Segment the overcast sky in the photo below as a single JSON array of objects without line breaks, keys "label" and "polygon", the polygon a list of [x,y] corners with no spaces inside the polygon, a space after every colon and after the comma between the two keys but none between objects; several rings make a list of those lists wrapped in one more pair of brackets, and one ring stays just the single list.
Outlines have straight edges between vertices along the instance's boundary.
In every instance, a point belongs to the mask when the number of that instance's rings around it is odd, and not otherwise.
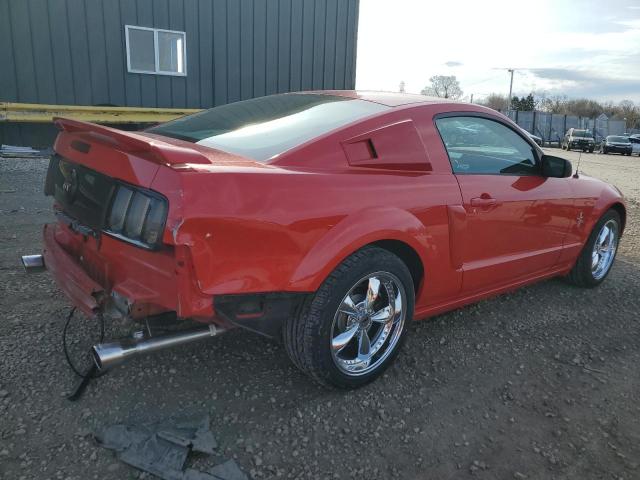
[{"label": "overcast sky", "polygon": [[360,0],[356,85],[358,89],[397,91],[400,81],[405,80],[407,92],[419,93],[432,75],[456,75],[467,99],[472,92],[476,100],[491,92],[508,94],[509,76],[505,68],[517,68],[514,78],[514,94],[521,95],[531,91],[615,101],[628,98],[640,104],[640,0],[476,0]]}]

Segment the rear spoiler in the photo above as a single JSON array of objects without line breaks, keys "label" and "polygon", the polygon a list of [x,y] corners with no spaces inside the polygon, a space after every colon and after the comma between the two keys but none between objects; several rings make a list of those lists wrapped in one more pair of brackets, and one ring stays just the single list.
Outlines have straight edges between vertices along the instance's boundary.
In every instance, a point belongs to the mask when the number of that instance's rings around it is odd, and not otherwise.
[{"label": "rear spoiler", "polygon": [[78,133],[90,137],[91,140],[114,147],[125,152],[144,155],[157,163],[170,165],[177,164],[210,164],[209,158],[196,150],[175,145],[132,132],[124,131],[92,123],[57,117],[53,119],[56,126],[62,131],[70,133]]}]

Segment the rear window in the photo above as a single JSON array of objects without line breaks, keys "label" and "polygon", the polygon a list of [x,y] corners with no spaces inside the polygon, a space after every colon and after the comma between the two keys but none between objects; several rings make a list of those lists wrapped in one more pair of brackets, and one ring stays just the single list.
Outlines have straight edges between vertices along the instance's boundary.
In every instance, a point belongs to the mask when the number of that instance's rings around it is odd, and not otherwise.
[{"label": "rear window", "polygon": [[253,99],[220,106],[166,123],[147,130],[148,132],[188,141],[259,161],[265,161],[307,141],[357,120],[389,109],[390,107],[362,100],[329,95],[313,94],[282,94]]},{"label": "rear window", "polygon": [[592,136],[591,132],[586,130],[574,130],[572,134],[572,136],[577,137],[591,138]]}]

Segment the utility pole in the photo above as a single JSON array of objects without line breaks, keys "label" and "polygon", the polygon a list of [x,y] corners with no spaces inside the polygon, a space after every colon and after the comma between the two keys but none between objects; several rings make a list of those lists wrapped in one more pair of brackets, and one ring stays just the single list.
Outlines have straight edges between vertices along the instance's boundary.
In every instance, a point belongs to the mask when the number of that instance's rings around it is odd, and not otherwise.
[{"label": "utility pole", "polygon": [[473,104],[473,99],[474,95],[472,92],[470,98],[470,103]]},{"label": "utility pole", "polygon": [[514,69],[507,69],[511,76],[510,79],[510,84],[508,100],[507,105],[507,110],[511,110],[512,98],[512,91],[513,81]]}]

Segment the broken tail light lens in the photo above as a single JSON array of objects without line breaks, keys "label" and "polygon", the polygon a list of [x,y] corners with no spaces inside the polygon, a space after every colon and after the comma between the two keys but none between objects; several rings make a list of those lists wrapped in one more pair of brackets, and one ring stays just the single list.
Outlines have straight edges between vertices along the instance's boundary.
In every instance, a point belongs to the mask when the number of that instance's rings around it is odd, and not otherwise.
[{"label": "broken tail light lens", "polygon": [[111,235],[144,248],[154,249],[160,244],[167,214],[167,201],[157,193],[143,190],[126,185],[119,185],[116,190],[108,213],[105,232]]}]

